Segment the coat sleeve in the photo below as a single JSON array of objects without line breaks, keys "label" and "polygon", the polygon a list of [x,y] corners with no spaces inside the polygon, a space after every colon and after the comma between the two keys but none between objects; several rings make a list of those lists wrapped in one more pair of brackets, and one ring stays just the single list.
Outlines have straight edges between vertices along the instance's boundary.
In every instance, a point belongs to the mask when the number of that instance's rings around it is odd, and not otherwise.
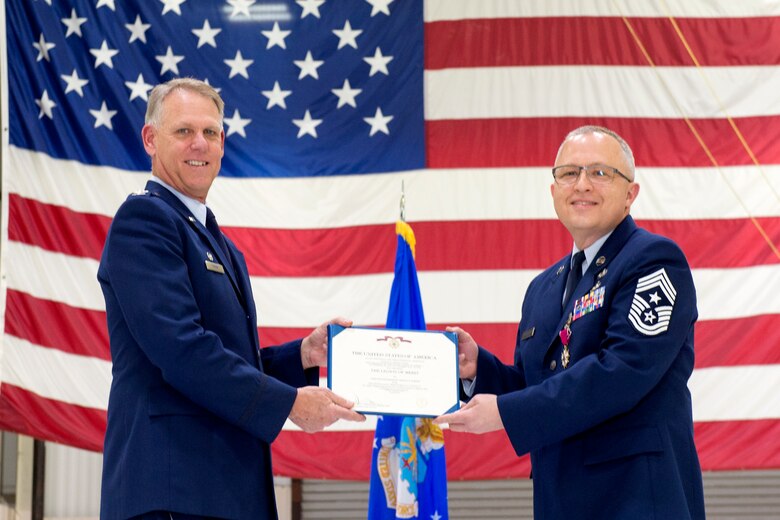
[{"label": "coat sleeve", "polygon": [[[631,255],[615,289],[616,293],[609,306],[606,327],[598,330],[574,332],[573,338],[579,333],[578,341],[598,342],[597,348],[562,371],[536,385],[500,396],[498,400],[499,410],[508,435],[516,453],[522,454],[576,435],[632,409],[653,390],[670,370],[686,344],[690,349],[690,368],[684,368],[674,373],[683,381],[675,382],[683,387],[692,367],[692,329],[697,315],[695,291],[689,266],[679,248],[670,240],[658,239],[625,254]],[[629,316],[640,278],[656,273],[662,269],[676,294],[666,330],[652,335],[638,329]]]},{"label": "coat sleeve", "polygon": [[474,394],[486,393],[499,395],[519,390],[525,387],[525,379],[522,370],[516,366],[504,364],[500,359],[483,347],[479,347],[477,363],[477,371],[476,384],[474,388]]},{"label": "coat sleeve", "polygon": [[297,387],[309,385],[317,386],[319,383],[319,367],[315,367],[304,370],[302,366],[301,357],[301,350],[302,338],[276,346],[261,348],[261,356],[264,372],[290,385]]},{"label": "coat sleeve", "polygon": [[[232,349],[225,348],[219,335],[203,326],[202,311],[193,289],[192,270],[203,266],[187,266],[187,248],[194,246],[185,239],[186,224],[169,211],[163,211],[154,197],[131,197],[117,212],[107,239],[106,248],[100,271],[100,280],[107,298],[112,298],[121,313],[130,335],[154,367],[159,369],[162,379],[186,398],[217,416],[270,443],[281,430],[296,397],[296,390],[259,370]],[[245,315],[236,316],[228,315],[218,317],[227,324],[235,323],[246,329]]]}]

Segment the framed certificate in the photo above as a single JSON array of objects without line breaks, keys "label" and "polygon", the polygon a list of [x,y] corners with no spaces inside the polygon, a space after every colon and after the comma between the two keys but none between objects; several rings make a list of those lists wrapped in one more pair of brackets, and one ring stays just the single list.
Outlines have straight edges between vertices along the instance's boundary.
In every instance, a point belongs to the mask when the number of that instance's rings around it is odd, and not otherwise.
[{"label": "framed certificate", "polygon": [[419,331],[353,327],[347,328],[336,325],[328,325],[328,386],[333,392],[354,402],[356,411],[366,414],[399,415],[426,417],[435,417],[459,408],[458,363],[457,336],[453,332],[433,331]]}]

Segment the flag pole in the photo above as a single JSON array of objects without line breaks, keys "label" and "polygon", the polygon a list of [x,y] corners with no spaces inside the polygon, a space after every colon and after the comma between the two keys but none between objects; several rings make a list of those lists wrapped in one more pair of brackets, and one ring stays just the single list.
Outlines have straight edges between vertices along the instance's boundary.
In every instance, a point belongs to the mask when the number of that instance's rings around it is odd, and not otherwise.
[{"label": "flag pole", "polygon": [[404,181],[402,178],[402,186],[400,202],[400,219],[402,222],[406,222],[405,217],[405,192]]}]

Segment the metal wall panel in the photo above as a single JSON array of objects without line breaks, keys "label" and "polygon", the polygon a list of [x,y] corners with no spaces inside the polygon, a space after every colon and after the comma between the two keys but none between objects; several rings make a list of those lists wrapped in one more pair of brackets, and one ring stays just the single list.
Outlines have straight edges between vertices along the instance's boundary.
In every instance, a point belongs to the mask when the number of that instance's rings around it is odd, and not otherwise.
[{"label": "metal wall panel", "polygon": [[100,494],[100,484],[102,468],[102,454],[74,448],[50,442],[46,442],[46,459],[44,505],[44,514],[47,519],[60,518],[97,518],[99,514]]},{"label": "metal wall panel", "polygon": [[759,471],[704,472],[705,505],[708,520],[759,520],[780,519],[780,470]]},{"label": "metal wall panel", "polygon": [[[531,480],[518,480],[468,481],[452,481],[448,483],[448,496],[450,520],[472,520],[476,518],[488,520],[520,520],[533,518],[531,497],[532,491]],[[303,485],[302,520],[366,519],[368,504],[368,482],[311,480],[305,479]]]},{"label": "metal wall panel", "polygon": [[[103,455],[46,442],[45,515],[47,519],[82,519],[97,518],[99,511],[100,478]],[[780,520],[780,469],[761,471],[708,472],[704,474],[705,503],[708,520]],[[450,518],[454,520],[505,520],[532,519],[532,480],[508,480],[485,481],[452,481],[448,483]],[[368,482],[310,480],[302,481],[302,520],[336,520],[365,519],[367,512]],[[288,504],[290,496],[288,479],[279,479],[279,487],[286,492],[278,493],[280,511],[284,517],[289,514]]]},{"label": "metal wall panel", "polygon": [[[44,507],[46,520],[97,520],[99,516],[102,463],[102,454],[69,447],[54,443],[46,442],[46,462]],[[275,478],[275,488],[280,520],[291,520],[291,495],[290,478]]]},{"label": "metal wall panel", "polygon": [[[705,506],[708,520],[780,520],[780,470],[760,471],[705,472],[704,478]],[[532,481],[528,479],[518,480],[460,481],[448,483],[449,512],[451,520],[519,520],[532,519]],[[367,510],[368,482],[303,480],[302,520],[366,519]]]}]

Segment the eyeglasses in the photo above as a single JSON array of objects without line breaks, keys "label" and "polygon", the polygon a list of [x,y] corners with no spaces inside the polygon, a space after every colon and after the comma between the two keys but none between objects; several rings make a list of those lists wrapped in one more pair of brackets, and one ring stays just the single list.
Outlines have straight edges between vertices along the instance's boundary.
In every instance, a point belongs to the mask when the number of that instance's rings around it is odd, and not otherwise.
[{"label": "eyeglasses", "polygon": [[616,168],[600,164],[595,164],[586,166],[568,165],[563,165],[552,168],[552,172],[555,182],[563,186],[575,184],[579,178],[581,171],[585,171],[586,177],[591,183],[603,185],[611,183],[615,177],[616,174],[629,182],[634,182]]}]

